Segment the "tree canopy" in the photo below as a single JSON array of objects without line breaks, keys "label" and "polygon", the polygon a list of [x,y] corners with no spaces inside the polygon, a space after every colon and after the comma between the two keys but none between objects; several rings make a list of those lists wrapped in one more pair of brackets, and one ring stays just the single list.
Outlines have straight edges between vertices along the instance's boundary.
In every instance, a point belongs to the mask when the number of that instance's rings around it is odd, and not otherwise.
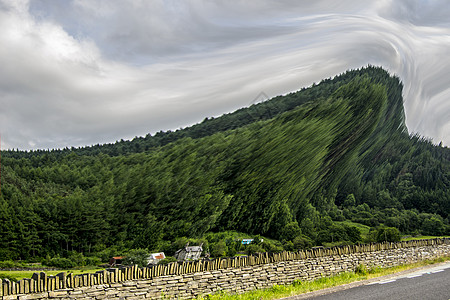
[{"label": "tree canopy", "polygon": [[[285,96],[280,96],[217,118],[206,119],[201,123],[188,128],[106,145],[58,150],[20,151],[2,151],[2,186],[0,198],[0,257],[12,259],[67,255],[73,252],[99,253],[108,249],[170,249],[179,238],[203,238],[209,234],[233,230],[254,235],[262,235],[285,242],[287,248],[341,241],[352,243],[361,241],[361,233],[358,228],[341,222],[359,223],[382,231],[376,239],[393,235],[422,233],[436,235],[449,234],[450,192],[450,152],[448,148],[434,145],[431,141],[416,135],[409,135],[404,124],[402,83],[379,67],[369,67],[353,70]],[[222,240],[213,245],[213,251],[223,254],[236,248],[230,241]]]}]

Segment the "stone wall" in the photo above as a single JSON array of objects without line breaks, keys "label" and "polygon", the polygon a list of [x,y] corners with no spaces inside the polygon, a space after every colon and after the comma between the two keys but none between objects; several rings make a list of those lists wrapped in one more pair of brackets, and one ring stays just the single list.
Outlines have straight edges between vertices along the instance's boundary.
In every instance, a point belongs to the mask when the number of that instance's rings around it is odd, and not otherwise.
[{"label": "stone wall", "polygon": [[48,276],[44,273],[35,273],[31,279],[24,279],[16,283],[0,279],[0,299],[128,299],[161,298],[165,297],[178,298],[194,298],[199,295],[214,293],[222,290],[235,293],[270,287],[276,284],[289,284],[296,280],[312,280],[320,277],[333,275],[347,271],[353,271],[360,263],[368,267],[387,267],[450,255],[450,238],[393,243],[385,243],[314,249],[305,251],[270,254],[266,253],[255,256],[230,258],[207,261],[176,263],[145,268],[130,267],[119,269],[108,269],[92,274],[75,275],[63,273],[53,276]]}]

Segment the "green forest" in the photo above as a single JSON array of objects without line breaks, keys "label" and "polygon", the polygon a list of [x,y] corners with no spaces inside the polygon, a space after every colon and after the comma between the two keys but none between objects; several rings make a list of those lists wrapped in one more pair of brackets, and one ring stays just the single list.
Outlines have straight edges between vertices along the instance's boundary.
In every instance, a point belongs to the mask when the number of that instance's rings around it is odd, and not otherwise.
[{"label": "green forest", "polygon": [[238,238],[253,237],[255,241],[248,252],[294,250],[313,246],[349,244],[400,238],[405,235],[450,235],[450,149],[407,131],[403,107],[402,84],[399,79],[378,67],[369,66],[361,69],[349,71],[306,88],[215,118],[205,118],[203,122],[186,128],[109,144],[78,148],[29,151],[10,150],[1,152],[0,241],[0,257],[4,260],[24,260],[35,261],[78,254],[103,258],[122,254],[134,249],[165,251],[170,255],[187,242],[203,243],[212,256],[229,256],[243,250]]}]

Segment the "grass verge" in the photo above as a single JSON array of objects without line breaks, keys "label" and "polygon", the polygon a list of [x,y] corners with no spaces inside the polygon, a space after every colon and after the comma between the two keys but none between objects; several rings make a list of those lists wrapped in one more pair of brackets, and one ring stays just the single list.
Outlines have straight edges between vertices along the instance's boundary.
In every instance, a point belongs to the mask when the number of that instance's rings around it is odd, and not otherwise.
[{"label": "grass verge", "polygon": [[296,281],[290,285],[275,285],[270,288],[248,292],[242,294],[234,295],[222,292],[197,298],[200,300],[209,300],[222,299],[227,300],[274,299],[278,299],[292,296],[314,291],[346,284],[353,282],[382,276],[392,274],[410,269],[437,263],[442,262],[449,261],[450,257],[443,257],[432,260],[426,260],[421,262],[393,267],[387,268],[377,268],[369,269],[363,265],[360,265],[355,272],[347,272],[335,276],[319,278],[319,279],[312,281]]},{"label": "grass verge", "polygon": [[102,268],[98,268],[92,267],[90,268],[70,269],[66,270],[38,271],[4,271],[0,270],[0,278],[6,278],[13,281],[17,281],[26,278],[31,278],[34,273],[38,273],[43,272],[47,274],[48,276],[53,275],[55,275],[63,272],[75,274],[81,274],[94,273],[97,271],[102,270]]},{"label": "grass verge", "polygon": [[414,237],[405,237],[400,240],[403,241],[418,240],[427,239],[444,238],[450,238],[450,236],[416,236]]}]

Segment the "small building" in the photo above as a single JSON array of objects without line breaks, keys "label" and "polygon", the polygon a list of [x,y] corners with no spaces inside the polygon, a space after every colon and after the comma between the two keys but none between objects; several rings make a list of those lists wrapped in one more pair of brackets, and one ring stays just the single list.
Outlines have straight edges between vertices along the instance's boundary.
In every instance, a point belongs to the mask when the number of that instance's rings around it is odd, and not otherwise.
[{"label": "small building", "polygon": [[202,244],[198,246],[189,246],[188,242],[185,247],[176,251],[174,256],[178,261],[191,260],[196,260],[200,259],[200,257],[203,251]]},{"label": "small building", "polygon": [[166,258],[165,254],[162,252],[158,253],[154,253],[149,256],[147,260],[147,264],[156,264],[161,260]]},{"label": "small building", "polygon": [[253,243],[253,239],[243,239],[241,242],[242,245],[249,245],[252,241]]},{"label": "small building", "polygon": [[[241,242],[242,245],[247,245],[251,244],[254,240],[255,239],[242,239]],[[262,242],[265,240],[261,239],[260,238],[260,242]]]},{"label": "small building", "polygon": [[126,257],[122,256],[118,256],[110,258],[109,263],[109,264],[111,267],[118,266],[122,264],[122,260]]}]

